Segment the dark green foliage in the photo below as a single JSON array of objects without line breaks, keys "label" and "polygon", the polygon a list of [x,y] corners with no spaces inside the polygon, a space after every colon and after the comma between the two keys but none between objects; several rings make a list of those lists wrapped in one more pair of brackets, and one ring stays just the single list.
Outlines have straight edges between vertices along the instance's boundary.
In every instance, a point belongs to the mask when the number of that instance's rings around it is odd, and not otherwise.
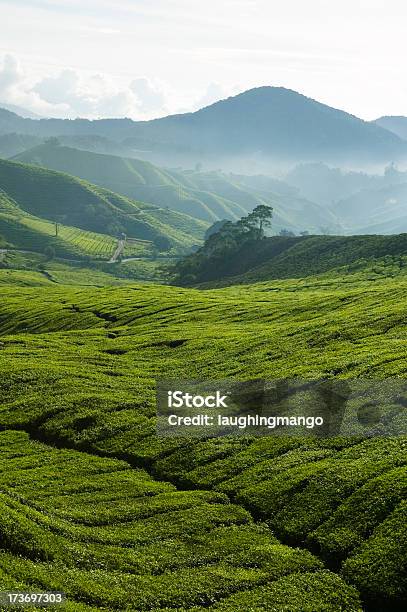
[{"label": "dark green foliage", "polygon": [[353,588],[343,584],[337,575],[325,571],[308,574],[295,574],[280,579],[272,584],[234,595],[226,599],[219,604],[214,606],[214,610],[229,612],[284,612],[361,612],[357,591]]},{"label": "dark green foliage", "polygon": [[214,223],[206,230],[205,235],[205,240],[206,240],[211,236],[216,233],[220,231],[224,225],[229,221],[225,219],[220,220]]},{"label": "dark green foliage", "polygon": [[368,602],[378,607],[385,608],[388,601],[393,601],[394,609],[403,609],[407,595],[407,587],[406,583],[407,571],[406,563],[407,555],[407,504],[404,499],[395,509],[373,532],[370,538],[358,548],[354,554],[344,563],[342,575],[356,586]]},{"label": "dark green foliage", "polygon": [[52,246],[47,246],[44,250],[44,255],[46,256],[47,260],[51,260],[54,259],[55,255],[55,251]]},{"label": "dark green foliage", "polygon": [[264,526],[256,526],[246,511],[230,503],[225,495],[206,491],[178,491],[170,484],[155,481],[145,471],[133,469],[127,464],[113,459],[104,459],[70,450],[58,450],[30,441],[26,433],[4,432],[0,436],[0,480],[2,492],[0,498],[0,533],[2,552],[0,559],[0,578],[4,570],[10,577],[1,587],[20,588],[23,583],[30,583],[32,589],[64,590],[71,605],[84,603],[102,608],[149,610],[174,606],[187,609],[198,604],[211,604],[235,591],[279,580],[282,576],[302,574],[308,579],[308,572],[319,571],[322,565],[311,553],[281,545]]},{"label": "dark green foliage", "polygon": [[154,245],[155,245],[159,252],[169,251],[171,247],[171,242],[167,237],[163,236],[158,236],[154,241]]},{"label": "dark green foliage", "polygon": [[407,264],[407,233],[391,236],[351,236],[347,237],[331,236],[304,236],[294,237],[276,236],[259,241],[244,243],[223,260],[215,260],[211,255],[203,262],[194,254],[184,259],[178,266],[179,271],[193,270],[197,282],[217,281],[217,286],[240,283],[252,283],[274,279],[305,277],[336,270],[344,275],[360,270],[371,272],[372,279],[378,275],[389,276],[393,274],[389,267],[394,265],[394,273],[398,274]]},{"label": "dark green foliage", "polygon": [[407,490],[407,468],[403,466],[386,472],[376,478],[368,480],[366,484],[358,489],[343,502],[327,521],[310,534],[308,540],[322,556],[330,562],[338,564],[374,532],[375,528],[381,523],[406,496]]},{"label": "dark green foliage", "polygon": [[174,279],[174,284],[186,285],[191,284],[190,279],[194,282],[210,279],[216,277],[216,271],[224,262],[238,258],[242,248],[256,250],[256,242],[264,238],[264,228],[270,227],[273,209],[269,206],[259,205],[250,213],[234,223],[227,221],[220,226],[217,231],[208,236],[202,248],[175,264],[172,271]]}]

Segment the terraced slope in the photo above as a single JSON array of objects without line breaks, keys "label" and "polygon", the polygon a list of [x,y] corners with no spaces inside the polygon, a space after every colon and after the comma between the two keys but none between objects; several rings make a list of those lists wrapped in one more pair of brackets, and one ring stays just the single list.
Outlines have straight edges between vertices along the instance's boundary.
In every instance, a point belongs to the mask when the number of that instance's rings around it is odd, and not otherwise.
[{"label": "terraced slope", "polygon": [[[58,257],[77,259],[88,257],[95,259],[109,260],[116,248],[117,240],[110,236],[63,225],[58,225],[58,236],[55,236],[55,223],[28,214],[9,212],[2,213],[0,209],[0,233],[4,238],[4,242],[14,249],[43,253],[47,247],[51,247]],[[151,254],[152,242],[141,240],[125,244],[125,256],[139,256]]]},{"label": "terraced slope", "polygon": [[[244,202],[244,206],[205,187],[200,188],[192,183],[186,184],[182,172],[170,172],[148,162],[137,159],[95,153],[62,146],[44,144],[28,150],[16,156],[15,161],[37,165],[76,176],[133,199],[140,200],[161,207],[167,207],[208,222],[223,218],[238,219],[246,213],[250,206],[250,201]],[[259,202],[252,196],[253,203],[252,208]]]},{"label": "terraced slope", "polygon": [[268,204],[274,206],[274,218],[273,229],[276,233],[284,227],[297,231],[306,229],[315,231],[322,226],[337,227],[339,222],[333,212],[299,196],[294,189],[283,183],[271,180],[261,189],[254,189],[247,177],[230,176],[219,171],[207,172],[172,170],[161,168],[143,160],[94,153],[63,146],[44,144],[28,150],[15,157],[15,161],[32,164],[74,175],[128,197],[150,203],[162,208],[169,208],[210,223],[220,219],[237,220],[261,204]]},{"label": "terraced slope", "polygon": [[196,243],[201,239],[208,224],[171,210],[162,211],[153,205],[135,201],[69,175],[24,164],[0,160],[0,186],[2,193],[8,196],[20,210],[43,219],[59,222],[86,230],[113,236],[120,232],[125,232],[129,237],[150,240],[166,237],[176,246],[189,246]]},{"label": "terraced slope", "polygon": [[225,438],[201,441],[155,437],[155,378],[223,378],[244,378],[290,376],[407,377],[405,277],[367,281],[348,276],[343,283],[335,276],[209,291],[153,286],[96,289],[3,287],[0,308],[0,368],[0,424],[4,431],[2,455],[15,457],[1,476],[3,502],[13,517],[13,524],[1,513],[3,580],[16,589],[19,583],[57,589],[64,582],[70,598],[94,609],[124,609],[130,598],[133,609],[224,610],[282,610],[316,612],[361,610],[354,587],[368,610],[402,610],[406,593],[403,564],[406,557],[406,438],[308,440],[289,438]]},{"label": "terraced slope", "polygon": [[0,496],[2,546],[8,551],[0,556],[0,575],[15,589],[15,579],[27,589],[37,586],[66,592],[73,611],[78,602],[89,603],[91,609],[127,609],[144,610],[200,606],[208,607],[225,597],[220,609],[230,605],[229,595],[238,591],[241,599],[249,601],[256,595],[250,589],[261,586],[267,590],[283,590],[293,580],[293,598],[298,606],[308,582],[321,589],[312,602],[344,602],[347,610],[359,609],[357,593],[331,573],[324,571],[322,563],[311,553],[281,545],[265,526],[255,525],[248,512],[241,507],[230,503],[226,495],[208,491],[178,491],[173,485],[153,480],[144,470],[133,469],[123,461],[101,458],[71,450],[58,450],[30,441],[27,435],[20,432],[0,433],[1,468],[0,477],[2,492]]}]

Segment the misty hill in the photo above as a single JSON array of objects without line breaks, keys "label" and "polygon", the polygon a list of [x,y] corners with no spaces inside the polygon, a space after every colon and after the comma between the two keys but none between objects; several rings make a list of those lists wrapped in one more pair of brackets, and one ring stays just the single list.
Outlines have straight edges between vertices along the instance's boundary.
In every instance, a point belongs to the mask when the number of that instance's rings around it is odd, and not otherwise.
[{"label": "misty hill", "polygon": [[41,137],[62,136],[99,136],[112,139],[117,141],[121,141],[131,134],[131,130],[138,124],[130,119],[111,119],[91,120],[78,118],[73,120],[69,119],[49,118],[38,119],[24,118],[17,114],[4,108],[0,108],[0,133],[22,133]]},{"label": "misty hill", "polygon": [[10,158],[26,150],[42,143],[42,139],[38,137],[24,134],[10,133],[8,134],[0,134],[0,157],[6,158]]},{"label": "misty hill", "polygon": [[107,188],[128,197],[148,202],[160,207],[173,209],[211,223],[220,219],[237,220],[260,204],[272,205],[274,209],[274,225],[275,231],[285,228],[295,231],[318,229],[322,226],[337,227],[338,223],[334,213],[298,195],[295,189],[282,182],[269,179],[261,184],[250,184],[250,177],[230,175],[217,171],[206,172],[173,170],[165,169],[138,159],[97,154],[47,143],[17,155],[14,160],[41,166],[71,174]]},{"label": "misty hill", "polygon": [[401,116],[384,116],[374,121],[375,124],[381,127],[386,129],[395,134],[402,139],[407,140],[407,117]]},{"label": "misty hill", "polygon": [[394,134],[374,123],[365,122],[349,114],[320,103],[291,90],[273,87],[260,87],[215,103],[194,113],[187,113],[144,122],[135,122],[128,119],[107,119],[92,121],[81,119],[72,120],[46,119],[35,120],[22,118],[5,110],[0,110],[0,133],[18,132],[39,136],[96,134],[125,144],[141,151],[165,154],[169,160],[175,155],[191,158],[228,159],[240,160],[254,156],[282,163],[296,160],[329,161],[352,163],[385,162],[407,158],[407,144]]},{"label": "misty hill", "polygon": [[[211,223],[222,218],[238,219],[247,211],[247,207],[251,205],[250,198],[244,200],[245,206],[240,202],[234,202],[214,193],[207,191],[203,185],[197,185],[183,177],[180,173],[171,173],[148,162],[136,159],[95,153],[62,146],[56,146],[46,143],[19,154],[14,160],[45,167],[77,176],[131,198],[148,202],[160,207],[167,207]],[[255,199],[253,207],[258,203]]]},{"label": "misty hill", "polygon": [[[61,144],[78,149],[107,154],[126,156],[132,157],[133,153],[132,149],[103,137],[95,135],[82,135],[77,136],[67,136],[59,138]],[[11,158],[27,150],[36,146],[43,145],[47,139],[37,136],[17,133],[12,133],[0,134],[0,157],[7,158]]]},{"label": "misty hill", "polygon": [[198,242],[202,237],[207,224],[177,212],[168,210],[162,210],[155,206],[133,200],[66,174],[11,161],[0,160],[0,189],[20,210],[40,218],[53,221],[57,220],[67,225],[104,234],[115,235],[119,232],[124,232],[130,237],[153,241],[165,236],[175,245],[189,246]]},{"label": "misty hill", "polygon": [[[10,199],[5,192],[0,191],[0,244],[2,248],[32,253],[45,254],[49,249],[58,257],[79,260],[84,259],[109,260],[116,247],[117,242],[113,237],[103,234],[88,231],[62,224],[58,225],[58,236],[55,231],[55,224],[50,221],[22,211],[16,202]],[[151,256],[153,247],[152,243],[142,240],[126,244],[125,255],[136,256],[144,255]]]},{"label": "misty hill", "polygon": [[395,264],[399,267],[407,267],[407,233],[391,236],[360,235],[356,236],[314,236],[284,237],[276,236],[257,241],[246,242],[232,257],[226,258],[222,262],[216,261],[216,265],[211,265],[210,259],[201,261],[200,266],[196,265],[196,255],[189,256],[184,262],[190,260],[194,267],[194,278],[182,284],[213,283],[217,286],[290,278],[302,278],[346,267],[344,273],[373,265],[377,262],[379,268],[383,258],[389,263]]},{"label": "misty hill", "polygon": [[296,189],[299,194],[324,206],[330,206],[361,191],[376,190],[407,182],[407,172],[400,172],[392,163],[386,167],[383,174],[369,174],[362,172],[345,171],[340,168],[334,168],[321,163],[307,163],[296,166],[286,174],[285,179],[289,185]]},{"label": "misty hill", "polygon": [[43,118],[43,116],[20,106],[0,101],[0,109],[4,109],[20,116],[20,117],[34,119],[39,119]]},{"label": "misty hill", "polygon": [[366,232],[373,233],[394,233],[407,232],[407,182],[386,186],[380,189],[363,190],[335,204],[334,210],[340,217],[344,227],[349,232],[362,233]]},{"label": "misty hill", "polygon": [[361,120],[349,114],[322,104],[293,91],[282,88],[260,87],[216,103],[194,113],[174,116],[147,122],[141,125],[139,135],[146,141],[160,142],[163,146],[171,144],[210,154],[241,156],[257,153],[270,158],[290,161],[294,159],[332,159],[346,161],[359,160],[386,160],[406,156],[407,146],[399,138],[376,125]]}]

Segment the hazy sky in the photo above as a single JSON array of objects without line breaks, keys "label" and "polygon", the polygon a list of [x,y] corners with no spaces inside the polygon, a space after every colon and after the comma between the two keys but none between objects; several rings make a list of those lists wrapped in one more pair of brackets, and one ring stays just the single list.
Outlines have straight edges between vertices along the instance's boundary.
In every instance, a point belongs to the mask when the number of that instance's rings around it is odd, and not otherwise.
[{"label": "hazy sky", "polygon": [[225,0],[0,0],[0,101],[16,104],[45,115],[75,117],[129,116],[137,120],[195,109],[252,87],[263,85],[284,86],[367,119],[372,119],[384,114],[407,115],[407,3],[403,0]]}]

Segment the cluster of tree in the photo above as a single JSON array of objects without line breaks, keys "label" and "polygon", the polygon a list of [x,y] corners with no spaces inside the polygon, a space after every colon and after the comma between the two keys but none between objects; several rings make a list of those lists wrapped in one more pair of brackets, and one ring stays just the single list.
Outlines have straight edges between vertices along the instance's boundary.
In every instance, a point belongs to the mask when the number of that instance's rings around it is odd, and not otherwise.
[{"label": "cluster of tree", "polygon": [[229,259],[247,243],[259,241],[264,238],[266,229],[270,228],[273,211],[272,207],[264,205],[259,205],[248,215],[235,222],[223,220],[217,222],[210,227],[206,233],[204,245],[195,252],[175,264],[170,271],[174,283],[186,285],[201,281],[211,276],[211,270],[216,270],[224,261]]},{"label": "cluster of tree", "polygon": [[[279,236],[288,237],[292,237],[296,236],[295,232],[291,230],[284,228],[280,230],[279,235]],[[304,231],[300,231],[298,235],[301,236],[309,236],[310,234],[311,233],[307,230],[302,230]]]}]

